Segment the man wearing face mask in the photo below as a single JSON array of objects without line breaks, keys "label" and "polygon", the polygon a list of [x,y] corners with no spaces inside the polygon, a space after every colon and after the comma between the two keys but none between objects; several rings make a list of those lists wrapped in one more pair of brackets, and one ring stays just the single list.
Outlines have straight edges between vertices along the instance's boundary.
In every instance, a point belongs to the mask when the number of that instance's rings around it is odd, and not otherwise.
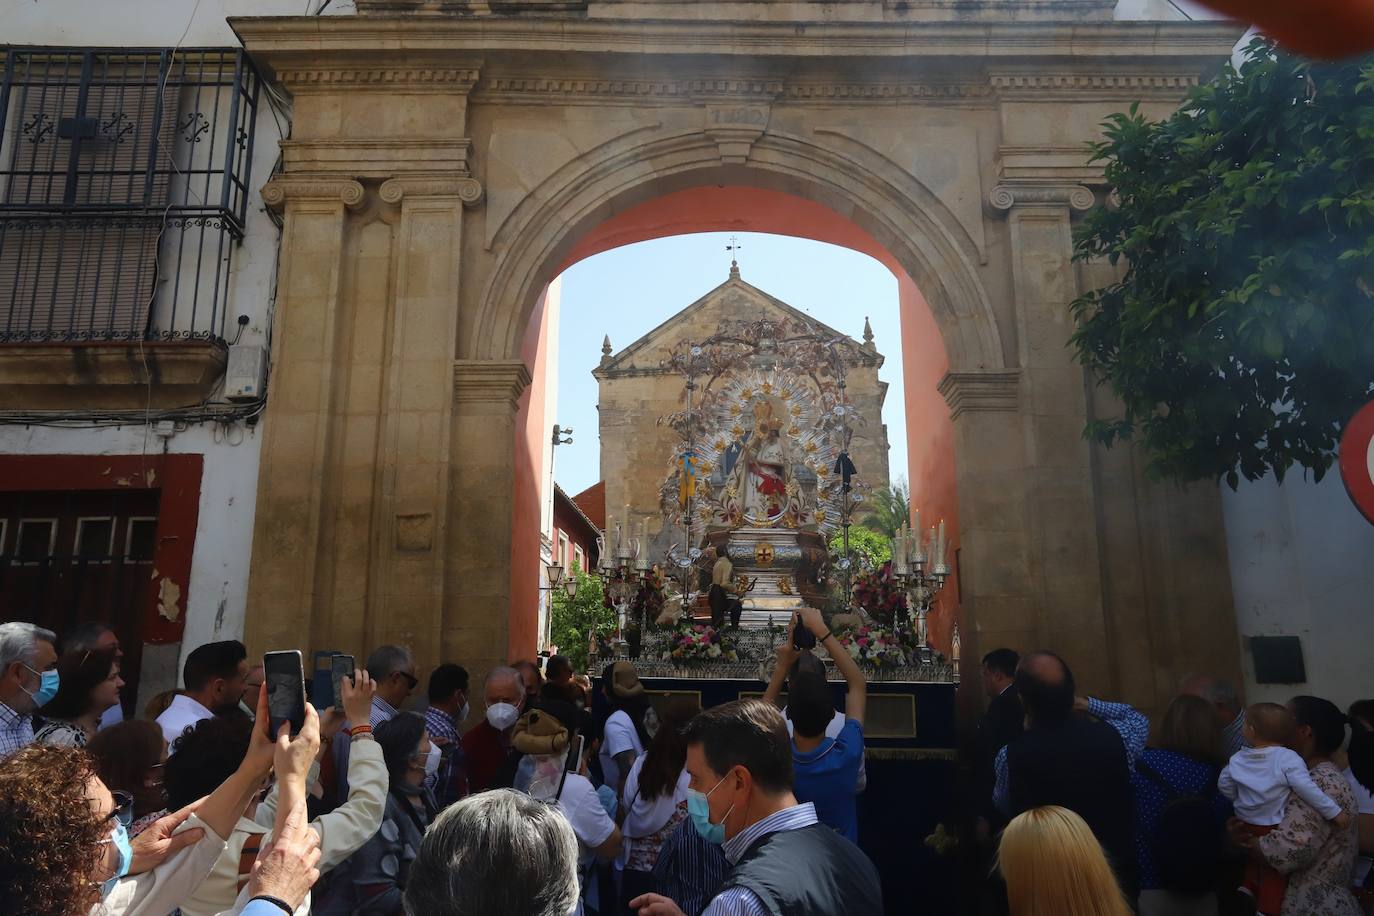
[{"label": "man wearing face mask", "polygon": [[509,788],[513,782],[519,755],[512,747],[511,734],[524,706],[526,694],[524,681],[519,671],[509,667],[497,667],[488,673],[484,682],[486,718],[463,737],[461,744],[467,763],[469,792],[476,793],[496,788]]},{"label": "man wearing face mask", "polygon": [[462,750],[460,727],[470,713],[468,698],[469,676],[465,668],[455,664],[448,663],[438,666],[431,675],[428,686],[428,706],[425,713],[425,719],[431,742],[442,752],[442,760],[433,786],[436,802],[440,810],[464,797],[467,793],[466,761]]},{"label": "man wearing face mask", "polygon": [[[784,719],[773,704],[750,698],[719,706],[698,715],[687,727],[688,812],[696,830],[706,841],[722,844],[730,869],[724,884],[702,916],[765,916],[782,912],[793,916],[879,916],[883,911],[878,873],[868,858],[854,845],[818,822],[813,804],[799,804],[792,792],[792,750]],[[683,916],[676,903],[658,894],[645,894],[629,903],[640,916]]]},{"label": "man wearing face mask", "polygon": [[57,654],[55,649],[56,637],[54,633],[28,623],[12,622],[0,624],[0,758],[13,753],[33,742],[32,716],[34,711],[52,699],[57,694],[59,677],[55,669]]}]

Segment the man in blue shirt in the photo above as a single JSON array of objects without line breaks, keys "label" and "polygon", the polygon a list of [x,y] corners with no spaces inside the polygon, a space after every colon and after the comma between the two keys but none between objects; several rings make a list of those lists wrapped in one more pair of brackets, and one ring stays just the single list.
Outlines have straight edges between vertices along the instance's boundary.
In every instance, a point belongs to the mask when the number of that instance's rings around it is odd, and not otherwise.
[{"label": "man in blue shirt", "polygon": [[790,679],[787,714],[791,722],[794,777],[794,793],[800,802],[813,802],[819,820],[852,842],[858,843],[856,792],[864,757],[863,721],[866,707],[866,682],[855,660],[830,632],[818,610],[806,607],[799,612],[800,623],[794,619],[787,638],[778,650],[778,661],[764,699],[776,704],[779,700],[784,678],[802,652],[794,646],[794,627],[801,625],[814,634],[818,645],[824,645],[847,684],[844,724],[836,737],[827,737],[827,728],[835,714],[832,691],[823,675],[804,669]]}]

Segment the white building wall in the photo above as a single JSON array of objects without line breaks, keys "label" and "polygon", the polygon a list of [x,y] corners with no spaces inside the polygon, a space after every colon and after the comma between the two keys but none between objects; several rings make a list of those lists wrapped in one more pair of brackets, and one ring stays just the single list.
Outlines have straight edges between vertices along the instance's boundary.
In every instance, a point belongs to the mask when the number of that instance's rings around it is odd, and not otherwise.
[{"label": "white building wall", "polygon": [[[93,428],[55,428],[0,425],[0,454],[136,455],[145,452],[196,453],[204,456],[198,529],[186,602],[186,625],[182,645],[145,648],[140,705],[152,689],[169,687],[180,674],[180,652],[211,640],[243,637],[261,439],[256,429],[240,422],[233,424],[182,424],[166,441],[142,425]],[[299,15],[306,11],[306,0],[40,0],[0,0],[1,41],[17,45],[128,47],[237,47],[239,43],[225,19],[232,16]],[[240,344],[266,344],[270,325],[280,233],[264,209],[259,190],[271,175],[283,131],[289,131],[290,111],[283,107],[275,119],[264,90],[259,103],[244,241],[234,249],[224,334],[232,339],[239,314],[249,316]],[[333,0],[326,14],[352,14],[352,0]],[[169,280],[170,267],[163,265],[162,279]],[[312,10],[322,1],[311,0]]]},{"label": "white building wall", "polygon": [[[1344,488],[1335,467],[1319,485],[1291,473],[1280,486],[1271,476],[1253,483],[1243,483],[1235,493],[1222,487],[1230,564],[1249,700],[1282,702],[1301,692],[1327,698],[1344,708],[1352,701],[1374,696],[1368,649],[1374,645],[1374,527],[1359,514]],[[1255,682],[1253,661],[1246,645],[1249,636],[1300,636],[1308,681],[1301,685],[1260,685]]]}]

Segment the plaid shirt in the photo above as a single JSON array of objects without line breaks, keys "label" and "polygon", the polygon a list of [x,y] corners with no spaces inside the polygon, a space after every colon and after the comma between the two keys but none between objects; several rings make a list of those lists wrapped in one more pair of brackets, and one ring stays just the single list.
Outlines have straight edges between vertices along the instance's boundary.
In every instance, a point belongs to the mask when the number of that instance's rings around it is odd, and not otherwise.
[{"label": "plaid shirt", "polygon": [[0,703],[0,758],[17,752],[34,741],[31,715],[20,714],[5,704]]},{"label": "plaid shirt", "polygon": [[443,757],[433,789],[440,810],[466,796],[468,792],[466,760],[462,748],[457,720],[442,710],[432,706],[426,710],[425,717],[429,736],[445,742],[442,748]]}]

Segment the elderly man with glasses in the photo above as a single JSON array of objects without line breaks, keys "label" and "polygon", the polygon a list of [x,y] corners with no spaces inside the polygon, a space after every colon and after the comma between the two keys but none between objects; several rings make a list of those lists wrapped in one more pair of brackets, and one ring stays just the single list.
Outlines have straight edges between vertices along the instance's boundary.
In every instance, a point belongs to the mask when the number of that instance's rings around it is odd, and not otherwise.
[{"label": "elderly man with glasses", "polygon": [[0,758],[16,752],[34,741],[32,714],[56,695],[58,687],[56,641],[55,633],[29,623],[11,622],[0,624]]}]

